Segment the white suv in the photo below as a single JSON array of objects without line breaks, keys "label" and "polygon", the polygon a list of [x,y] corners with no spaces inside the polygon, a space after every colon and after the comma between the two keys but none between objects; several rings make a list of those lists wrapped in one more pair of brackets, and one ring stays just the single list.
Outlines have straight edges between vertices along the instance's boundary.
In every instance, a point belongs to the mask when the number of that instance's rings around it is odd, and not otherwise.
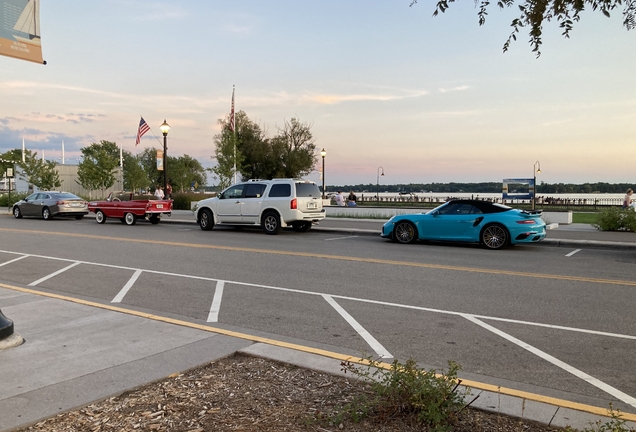
[{"label": "white suv", "polygon": [[300,179],[274,179],[272,180],[251,180],[233,185],[223,191],[216,197],[200,201],[195,209],[195,215],[198,223],[202,230],[211,230],[215,224],[239,226],[261,226],[266,234],[278,234],[283,227],[292,226],[296,231],[303,232],[307,231],[311,228],[312,224],[325,218],[325,211],[322,206],[321,193],[316,183]]}]

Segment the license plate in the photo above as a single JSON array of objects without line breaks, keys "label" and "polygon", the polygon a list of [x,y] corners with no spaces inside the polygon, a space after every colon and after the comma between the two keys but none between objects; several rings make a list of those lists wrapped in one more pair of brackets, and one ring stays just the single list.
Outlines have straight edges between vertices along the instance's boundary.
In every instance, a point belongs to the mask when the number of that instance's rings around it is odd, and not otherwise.
[{"label": "license plate", "polygon": [[307,204],[307,208],[310,209],[316,209],[317,207],[317,203],[313,202],[311,202]]},{"label": "license plate", "polygon": [[162,207],[163,209],[163,204],[157,204],[156,207],[161,209]]}]

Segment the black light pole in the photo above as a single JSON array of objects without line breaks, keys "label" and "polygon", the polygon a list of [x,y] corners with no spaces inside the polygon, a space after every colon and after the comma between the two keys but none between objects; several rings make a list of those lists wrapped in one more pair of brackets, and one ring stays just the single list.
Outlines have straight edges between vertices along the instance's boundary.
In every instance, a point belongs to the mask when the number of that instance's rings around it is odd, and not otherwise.
[{"label": "black light pole", "polygon": [[376,187],[376,199],[379,203],[379,184],[380,170],[381,172],[381,176],[385,176],[384,171],[382,166],[378,167],[378,173]]},{"label": "black light pole", "polygon": [[322,157],[322,198],[324,201],[325,197],[325,160],[326,152],[324,147],[320,153]]},{"label": "black light pole", "polygon": [[532,210],[535,210],[536,204],[536,197],[538,189],[536,181],[536,175],[537,173],[541,173],[540,165],[539,161],[536,161],[534,165],[534,192],[532,202]]},{"label": "black light pole", "polygon": [[164,120],[163,124],[159,127],[163,135],[163,172],[164,170],[163,188],[164,194],[166,194],[167,188],[167,135],[170,128],[165,119]]}]

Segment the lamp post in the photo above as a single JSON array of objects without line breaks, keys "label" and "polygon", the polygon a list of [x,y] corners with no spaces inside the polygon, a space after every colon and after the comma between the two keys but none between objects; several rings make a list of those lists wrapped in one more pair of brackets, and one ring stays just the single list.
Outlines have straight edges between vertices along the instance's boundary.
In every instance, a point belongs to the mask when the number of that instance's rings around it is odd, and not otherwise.
[{"label": "lamp post", "polygon": [[[376,199],[379,203],[379,179],[380,175],[382,176],[386,175],[384,173],[383,167],[381,166],[379,167],[378,168],[378,172],[376,186]],[[380,173],[381,171],[381,175]]]},{"label": "lamp post", "polygon": [[163,135],[163,172],[164,170],[163,186],[164,194],[166,193],[167,187],[167,137],[170,127],[167,123],[165,118],[163,124],[159,127]]},{"label": "lamp post", "polygon": [[320,153],[320,154],[322,158],[322,198],[324,201],[325,197],[325,160],[326,152],[324,148],[323,148]]},{"label": "lamp post", "polygon": [[536,204],[536,197],[538,189],[536,181],[536,174],[541,172],[540,166],[540,162],[536,161],[534,165],[534,182],[533,186],[534,188],[534,192],[532,202],[532,210],[535,210]]}]

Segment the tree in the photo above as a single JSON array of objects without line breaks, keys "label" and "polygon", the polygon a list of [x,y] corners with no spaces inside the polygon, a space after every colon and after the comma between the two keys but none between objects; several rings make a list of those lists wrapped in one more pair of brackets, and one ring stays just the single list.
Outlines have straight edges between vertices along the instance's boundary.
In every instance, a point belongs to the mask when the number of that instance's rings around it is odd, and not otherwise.
[{"label": "tree", "polygon": [[[609,18],[610,12],[623,5],[623,24],[628,31],[636,28],[636,0],[524,0],[523,4],[519,2],[520,15],[511,22],[513,30],[502,48],[505,53],[508,49],[512,40],[516,40],[520,28],[529,27],[530,43],[533,52],[540,56],[541,39],[544,21],[556,20],[563,31],[562,35],[569,39],[569,34],[573,27],[573,23],[580,21],[580,13],[588,6],[594,11],[599,11]],[[490,0],[475,0],[475,4],[478,5],[478,21],[480,26],[485,23],[488,8]],[[455,0],[438,0],[433,16],[437,16],[440,12],[444,13]],[[498,0],[497,4],[500,9],[514,6],[516,0]],[[412,0],[410,6],[415,5],[419,0]]]},{"label": "tree", "polygon": [[15,163],[21,170],[17,173],[21,179],[26,181],[31,185],[43,190],[51,190],[61,186],[59,174],[55,168],[57,164],[51,161],[45,161],[37,157],[37,153],[30,150],[25,150],[25,161],[22,163],[22,150],[18,149],[14,149],[2,154],[0,164],[3,173],[7,167],[11,167]]},{"label": "tree", "polygon": [[277,176],[288,178],[302,177],[312,172],[317,160],[316,147],[311,130],[311,124],[301,123],[297,118],[292,118],[289,122],[285,121],[284,127],[279,129],[279,133],[272,141],[272,147],[277,158],[276,159],[281,161],[281,165],[277,169]]},{"label": "tree", "polygon": [[115,177],[114,172],[119,163],[119,149],[116,143],[102,140],[100,143],[93,143],[89,146],[81,149],[84,158],[78,167],[78,183],[90,191],[100,189],[103,197],[106,190],[115,184]]},{"label": "tree", "polygon": [[193,183],[204,186],[206,183],[206,172],[199,161],[187,155],[185,155],[173,160],[169,160],[170,167],[169,176],[169,182],[172,187],[174,192],[183,192],[190,189],[190,185]]},{"label": "tree", "polygon": [[231,184],[234,162],[234,142],[236,142],[236,166],[243,179],[268,179],[284,177],[289,178],[301,177],[311,172],[316,161],[315,146],[310,129],[311,125],[302,123],[294,117],[280,129],[278,135],[272,139],[268,139],[260,126],[248,118],[245,112],[239,111],[236,115],[236,134],[232,133],[229,123],[229,119],[219,119],[223,131],[215,137],[216,148],[214,157],[217,161],[217,166],[211,169],[219,181],[219,187],[223,189]]},{"label": "tree", "polygon": [[123,157],[124,165],[123,169],[124,175],[124,188],[127,190],[136,191],[142,188],[146,188],[150,183],[148,175],[142,166],[141,161],[141,155],[133,155],[127,151],[123,151]]}]

